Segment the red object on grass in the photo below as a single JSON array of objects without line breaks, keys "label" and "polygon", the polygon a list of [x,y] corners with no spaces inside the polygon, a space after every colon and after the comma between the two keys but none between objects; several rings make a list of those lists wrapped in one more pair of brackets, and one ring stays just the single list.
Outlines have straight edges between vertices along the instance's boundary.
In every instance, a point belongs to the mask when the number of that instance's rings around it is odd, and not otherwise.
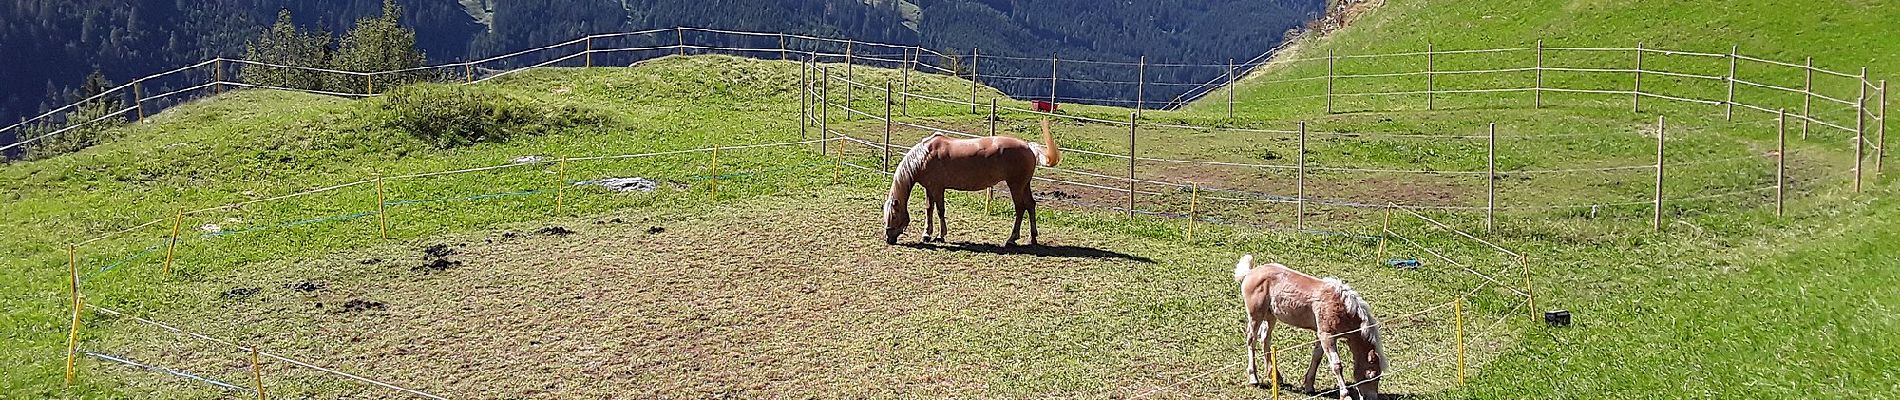
[{"label": "red object on grass", "polygon": [[1033,100],[1032,102],[1036,111],[1043,112],[1053,112],[1057,110],[1057,104],[1041,100]]}]

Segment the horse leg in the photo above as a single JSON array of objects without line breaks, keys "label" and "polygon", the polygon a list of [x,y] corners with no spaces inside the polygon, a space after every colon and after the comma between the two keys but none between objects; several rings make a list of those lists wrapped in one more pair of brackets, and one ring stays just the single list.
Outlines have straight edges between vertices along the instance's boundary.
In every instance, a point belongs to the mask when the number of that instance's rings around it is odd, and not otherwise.
[{"label": "horse leg", "polygon": [[1313,393],[1316,389],[1316,381],[1317,370],[1322,359],[1323,351],[1319,343],[1315,342],[1313,346],[1309,367],[1303,379],[1303,390],[1308,393]]},{"label": "horse leg", "polygon": [[1027,212],[1030,225],[1030,245],[1037,245],[1039,237],[1037,226],[1036,201],[1031,191],[1029,178],[1025,177],[1018,180],[1013,180],[1008,183],[1014,205],[1018,212],[1019,224],[1022,214]]},{"label": "horse leg", "polygon": [[932,241],[932,235],[934,232],[934,224],[935,220],[931,217],[935,211],[936,202],[926,199],[925,221],[925,225],[921,240],[922,243],[928,243]]},{"label": "horse leg", "polygon": [[1335,374],[1338,390],[1338,398],[1342,400],[1346,400],[1348,397],[1347,387],[1341,361],[1338,354],[1336,339],[1322,329],[1318,331],[1320,344],[1327,358],[1328,366]]},{"label": "horse leg", "polygon": [[[1260,344],[1263,349],[1268,352],[1270,361],[1277,361],[1272,353],[1274,350],[1271,338],[1277,324],[1277,320],[1273,317],[1269,316],[1265,324],[1265,328],[1260,340]],[[1268,367],[1269,371],[1269,379],[1276,384],[1280,382],[1281,376],[1277,363],[1269,363]]]},{"label": "horse leg", "polygon": [[944,196],[940,195],[937,201],[938,219],[939,230],[938,241],[941,243],[947,241],[948,226],[947,223],[946,200]]},{"label": "horse leg", "polygon": [[[947,222],[944,216],[945,196],[945,189],[940,187],[938,188],[930,188],[926,190],[927,201],[930,205],[930,210],[926,212],[927,226],[924,242],[929,242],[933,227],[937,232],[936,240],[939,242],[944,242],[947,235]],[[931,221],[933,217],[933,210],[935,220]]]},{"label": "horse leg", "polygon": [[1256,353],[1256,345],[1259,339],[1261,321],[1256,320],[1249,316],[1246,329],[1247,365],[1248,385],[1257,387],[1260,383],[1256,365],[1258,357]]}]

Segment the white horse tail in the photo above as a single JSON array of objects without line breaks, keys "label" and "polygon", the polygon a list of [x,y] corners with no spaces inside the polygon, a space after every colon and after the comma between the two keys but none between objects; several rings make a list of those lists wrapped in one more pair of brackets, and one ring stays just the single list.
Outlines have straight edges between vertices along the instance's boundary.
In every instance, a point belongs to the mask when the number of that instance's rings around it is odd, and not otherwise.
[{"label": "white horse tail", "polygon": [[1039,165],[1045,167],[1053,167],[1059,165],[1061,159],[1060,148],[1053,139],[1050,130],[1050,121],[1045,118],[1042,122],[1042,137],[1043,143],[1039,144],[1031,142],[1029,146],[1036,156]]},{"label": "white horse tail", "polygon": [[1237,283],[1241,282],[1253,267],[1253,257],[1250,255],[1244,255],[1236,264],[1234,272],[1234,278]]}]

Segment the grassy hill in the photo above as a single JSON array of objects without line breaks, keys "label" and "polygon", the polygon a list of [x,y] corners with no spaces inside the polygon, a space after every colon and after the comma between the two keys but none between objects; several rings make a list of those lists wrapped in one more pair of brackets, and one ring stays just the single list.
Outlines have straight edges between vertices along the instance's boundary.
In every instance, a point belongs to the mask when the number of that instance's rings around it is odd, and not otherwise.
[{"label": "grassy hill", "polygon": [[[541,114],[509,141],[442,150],[391,126],[403,116],[383,98],[354,101],[273,91],[239,91],[177,108],[126,129],[120,140],[71,155],[0,168],[8,196],[1,242],[15,272],[0,279],[6,326],[0,392],[20,397],[220,396],[213,386],[84,357],[77,389],[60,389],[66,324],[65,243],[137,227],[82,247],[79,256],[88,302],[432,392],[475,397],[586,397],[641,386],[652,394],[725,395],[1228,398],[1269,396],[1265,389],[1245,387],[1228,264],[1243,251],[1355,283],[1388,321],[1396,367],[1385,392],[1431,398],[1842,397],[1876,392],[1897,378],[1889,362],[1900,350],[1882,335],[1894,329],[1896,205],[1887,179],[1853,194],[1842,171],[1853,160],[1838,131],[1791,144],[1792,199],[1786,217],[1775,217],[1768,191],[1711,197],[1772,182],[1773,127],[1758,113],[1724,122],[1718,107],[1654,102],[1636,115],[1622,96],[1551,96],[1542,110],[1512,96],[1446,96],[1429,112],[1418,98],[1341,103],[1331,116],[1310,103],[1265,102],[1314,90],[1258,82],[1313,72],[1308,64],[1269,69],[1240,86],[1240,120],[1206,99],[1181,112],[1148,112],[1135,144],[1145,158],[1288,164],[1300,146],[1291,134],[1160,127],[1157,122],[1284,129],[1310,122],[1309,163],[1379,171],[1316,171],[1308,179],[1309,198],[1423,205],[1482,205],[1483,177],[1394,171],[1482,171],[1485,147],[1482,126],[1498,122],[1500,171],[1643,165],[1653,160],[1655,114],[1671,117],[1671,177],[1664,233],[1648,227],[1651,171],[1510,174],[1498,193],[1506,208],[1489,239],[1526,253],[1539,308],[1575,311],[1576,327],[1543,328],[1512,294],[1396,240],[1384,256],[1426,260],[1420,271],[1390,268],[1377,261],[1378,210],[1318,204],[1306,216],[1319,234],[1278,230],[1296,223],[1291,205],[1206,200],[1158,183],[1142,183],[1141,209],[1235,223],[1199,225],[1191,241],[1180,219],[1119,217],[1120,193],[1043,183],[1045,249],[1015,251],[974,244],[999,242],[1009,221],[1001,207],[986,214],[982,195],[956,196],[950,209],[956,245],[887,248],[872,238],[885,179],[834,163],[810,145],[722,151],[671,155],[567,163],[545,160],[797,141],[797,64],[702,55],[665,59],[631,68],[549,69],[462,89],[428,86],[410,89],[435,95],[489,98]],[[1306,43],[1291,57],[1306,58],[1332,47],[1369,52],[1411,51],[1412,34],[1427,30],[1441,49],[1524,46],[1486,39],[1542,32],[1548,41],[1595,46],[1627,37],[1713,53],[1728,44],[1683,28],[1633,22],[1706,8],[1637,4],[1555,4],[1541,8],[1473,1],[1386,5],[1331,38]],[[1878,45],[1847,42],[1877,35],[1879,6],[1826,18],[1705,11],[1723,27],[1759,26],[1743,51],[1766,57],[1816,47],[1818,65],[1891,57]],[[181,338],[123,318],[88,312],[81,347],[247,385],[245,355]],[[1137,166],[1144,179],[1208,184],[1220,196],[1292,195],[1294,177],[1285,170],[1144,162]],[[381,239],[375,184],[358,184],[320,195],[190,214],[172,277],[158,274],[173,213],[387,176],[503,165],[528,155],[542,161],[473,173],[386,181],[390,241]],[[1521,265],[1401,213],[1392,229],[1485,274],[1512,277]],[[266,383],[277,396],[397,396],[308,370],[267,362]],[[1471,379],[1460,387],[1451,365],[1450,314],[1426,311],[1474,288]],[[1128,147],[1127,126],[1063,123],[1056,130],[1066,149],[1118,153]],[[987,125],[966,107],[913,100],[907,121],[980,133]],[[636,194],[556,188],[563,181],[632,176],[658,181],[659,190]],[[1127,159],[1071,152],[1063,167],[1120,175]],[[871,141],[884,134],[883,123],[834,114],[832,128]],[[928,76],[917,91],[953,99],[968,95],[968,82]],[[1805,18],[1859,34],[1809,35],[1773,22]],[[1466,231],[1483,232],[1481,213],[1426,212]],[[1036,117],[1011,112],[997,125],[1003,134],[1029,135]],[[878,152],[834,141],[852,163],[876,166]],[[1071,113],[1122,121],[1129,110],[1074,106]],[[1043,176],[1114,185],[1112,180],[1048,170]],[[879,83],[894,71],[860,68],[861,80]],[[1365,63],[1358,73],[1404,70],[1408,65]],[[907,143],[928,132],[900,127],[891,142]],[[1621,78],[1584,76],[1571,83],[1613,85]],[[882,107],[860,89],[858,110]],[[1297,377],[1297,350],[1279,364]],[[1277,337],[1284,348],[1305,338],[1291,332]],[[1707,95],[1706,86],[1658,86]],[[419,254],[440,243],[453,255]],[[1372,82],[1363,91],[1410,84]]]}]

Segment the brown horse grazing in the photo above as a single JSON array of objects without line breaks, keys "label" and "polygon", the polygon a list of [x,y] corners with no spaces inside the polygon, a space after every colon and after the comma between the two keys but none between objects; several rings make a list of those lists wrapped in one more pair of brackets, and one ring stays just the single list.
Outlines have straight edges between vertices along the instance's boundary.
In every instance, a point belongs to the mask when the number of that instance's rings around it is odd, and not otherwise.
[{"label": "brown horse grazing", "polygon": [[1025,212],[1030,218],[1030,244],[1037,244],[1035,202],[1029,186],[1037,166],[1054,167],[1060,162],[1060,151],[1050,135],[1048,119],[1042,122],[1042,145],[1014,138],[996,136],[966,139],[958,139],[936,134],[923,139],[909,150],[897,167],[885,207],[885,236],[887,244],[894,244],[909,224],[908,202],[913,185],[923,185],[927,198],[925,243],[934,239],[942,243],[947,235],[947,222],[944,216],[945,189],[975,191],[989,188],[1000,182],[1006,182],[1015,207],[1015,224],[1006,246],[1016,246]]},{"label": "brown horse grazing", "polygon": [[1378,323],[1371,314],[1370,307],[1358,293],[1344,283],[1334,278],[1320,279],[1291,269],[1281,264],[1270,263],[1255,269],[1252,255],[1245,255],[1236,264],[1234,275],[1247,311],[1248,374],[1250,384],[1258,385],[1255,344],[1271,349],[1271,333],[1278,321],[1315,331],[1318,337],[1309,369],[1304,378],[1305,390],[1312,391],[1322,353],[1327,357],[1330,369],[1336,373],[1340,399],[1348,398],[1348,390],[1336,347],[1336,341],[1343,336],[1353,354],[1355,384],[1362,399],[1378,400],[1378,382],[1387,368],[1387,359],[1384,354],[1378,331]]}]

